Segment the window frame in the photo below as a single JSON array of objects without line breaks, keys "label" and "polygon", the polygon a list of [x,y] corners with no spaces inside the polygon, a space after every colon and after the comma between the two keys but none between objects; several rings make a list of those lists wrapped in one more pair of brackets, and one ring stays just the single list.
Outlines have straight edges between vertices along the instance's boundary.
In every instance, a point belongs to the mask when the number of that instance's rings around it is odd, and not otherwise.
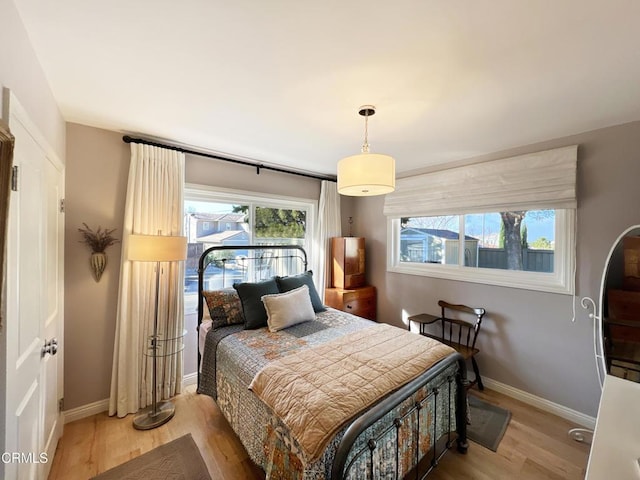
[{"label": "window frame", "polygon": [[254,210],[256,206],[270,208],[282,208],[302,210],[306,210],[307,216],[305,229],[304,246],[308,259],[313,258],[313,234],[315,230],[317,206],[317,200],[246,191],[198,184],[185,183],[184,197],[185,201],[195,201],[245,205],[249,206],[249,212],[247,221],[251,227],[248,232],[250,237],[249,244],[255,244],[256,239],[254,235]]},{"label": "window frame", "polygon": [[[459,260],[457,265],[408,262],[400,262],[400,218],[415,215],[407,215],[387,217],[387,271],[390,272],[501,286],[569,295],[573,295],[575,290],[575,253],[576,209],[555,209],[555,230],[554,273],[506,270],[464,266],[464,262]],[[464,214],[459,214],[460,231],[459,235],[464,236]],[[462,248],[459,255],[463,255]]]}]

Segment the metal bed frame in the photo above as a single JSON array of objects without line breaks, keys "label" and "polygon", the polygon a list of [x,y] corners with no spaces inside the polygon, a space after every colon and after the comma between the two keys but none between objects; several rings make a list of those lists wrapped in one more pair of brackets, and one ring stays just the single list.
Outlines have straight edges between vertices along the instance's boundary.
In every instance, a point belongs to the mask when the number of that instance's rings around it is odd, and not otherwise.
[{"label": "metal bed frame", "polygon": [[[415,445],[416,457],[411,469],[403,478],[424,479],[437,465],[441,457],[453,446],[455,440],[459,453],[466,453],[468,446],[467,439],[466,390],[464,386],[466,378],[466,367],[463,357],[458,353],[453,353],[413,380],[380,400],[352,422],[345,432],[336,451],[331,470],[331,478],[336,480],[350,477],[350,469],[361,456],[368,456],[368,478],[376,478],[375,455],[395,456],[395,478],[399,478],[401,429],[413,425],[415,429],[410,433]],[[264,278],[261,273],[270,273],[270,265],[274,262],[298,262],[302,269],[292,273],[306,272],[308,264],[306,252],[300,245],[239,245],[211,247],[203,252],[198,262],[198,332],[202,322],[204,303],[202,292],[204,288],[204,274],[207,267],[213,263],[221,265],[223,287],[226,280],[225,275],[227,263],[237,259],[224,257],[216,258],[213,252],[245,250],[253,254],[245,257],[250,271],[251,262],[259,267],[253,267],[253,282]],[[385,419],[390,412],[430,384],[452,366],[456,364],[455,373],[446,376],[435,386],[431,386],[429,392],[422,400],[418,400],[401,416]],[[419,440],[421,426],[420,415],[427,410],[432,401],[433,423],[428,427],[432,429],[432,448],[424,455],[420,456]],[[441,394],[448,395],[447,415],[442,420],[437,417],[436,401]],[[449,426],[443,436],[436,438],[439,420]],[[387,420],[384,425],[378,425],[378,433],[373,436],[367,431],[373,424]],[[451,409],[455,406],[456,430],[454,434],[451,427]],[[198,349],[198,387],[200,384],[200,369],[201,355]],[[455,402],[451,402],[451,390],[455,384],[456,389]],[[352,452],[356,442],[365,446],[356,452]],[[388,434],[396,439],[392,442],[382,441]],[[389,454],[390,443],[394,444]]]}]

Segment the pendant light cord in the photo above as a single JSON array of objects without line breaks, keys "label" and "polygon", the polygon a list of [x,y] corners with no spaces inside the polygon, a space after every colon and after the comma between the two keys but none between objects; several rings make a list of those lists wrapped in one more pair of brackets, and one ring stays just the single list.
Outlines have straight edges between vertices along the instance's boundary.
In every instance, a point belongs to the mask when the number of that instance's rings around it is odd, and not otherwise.
[{"label": "pendant light cord", "polygon": [[369,153],[368,134],[368,109],[365,113],[365,131],[364,142],[362,146],[361,152],[364,153]]}]

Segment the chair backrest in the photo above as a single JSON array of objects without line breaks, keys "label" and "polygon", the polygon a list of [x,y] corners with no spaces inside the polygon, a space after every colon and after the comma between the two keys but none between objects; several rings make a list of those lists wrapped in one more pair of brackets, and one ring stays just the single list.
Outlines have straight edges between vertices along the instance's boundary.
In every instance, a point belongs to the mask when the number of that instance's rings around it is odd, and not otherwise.
[{"label": "chair backrest", "polygon": [[[482,322],[482,320],[486,312],[484,308],[471,307],[459,304],[451,304],[441,299],[438,303],[441,309],[442,338],[449,341],[471,348],[475,348],[476,341]],[[473,315],[476,317],[472,323],[456,317],[463,315],[452,316],[453,312],[459,312],[463,314]]]}]

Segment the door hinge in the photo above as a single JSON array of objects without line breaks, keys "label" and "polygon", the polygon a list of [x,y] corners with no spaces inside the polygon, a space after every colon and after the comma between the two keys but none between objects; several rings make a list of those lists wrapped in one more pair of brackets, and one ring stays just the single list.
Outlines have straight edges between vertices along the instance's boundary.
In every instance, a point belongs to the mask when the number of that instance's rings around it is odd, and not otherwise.
[{"label": "door hinge", "polygon": [[60,398],[58,402],[58,408],[59,412],[62,412],[64,409],[64,398]]},{"label": "door hinge", "polygon": [[18,173],[19,167],[17,166],[13,166],[12,169],[11,186],[11,190],[14,191],[18,191]]},{"label": "door hinge", "polygon": [[60,212],[63,213],[65,212],[65,199],[61,199],[60,202]]}]

